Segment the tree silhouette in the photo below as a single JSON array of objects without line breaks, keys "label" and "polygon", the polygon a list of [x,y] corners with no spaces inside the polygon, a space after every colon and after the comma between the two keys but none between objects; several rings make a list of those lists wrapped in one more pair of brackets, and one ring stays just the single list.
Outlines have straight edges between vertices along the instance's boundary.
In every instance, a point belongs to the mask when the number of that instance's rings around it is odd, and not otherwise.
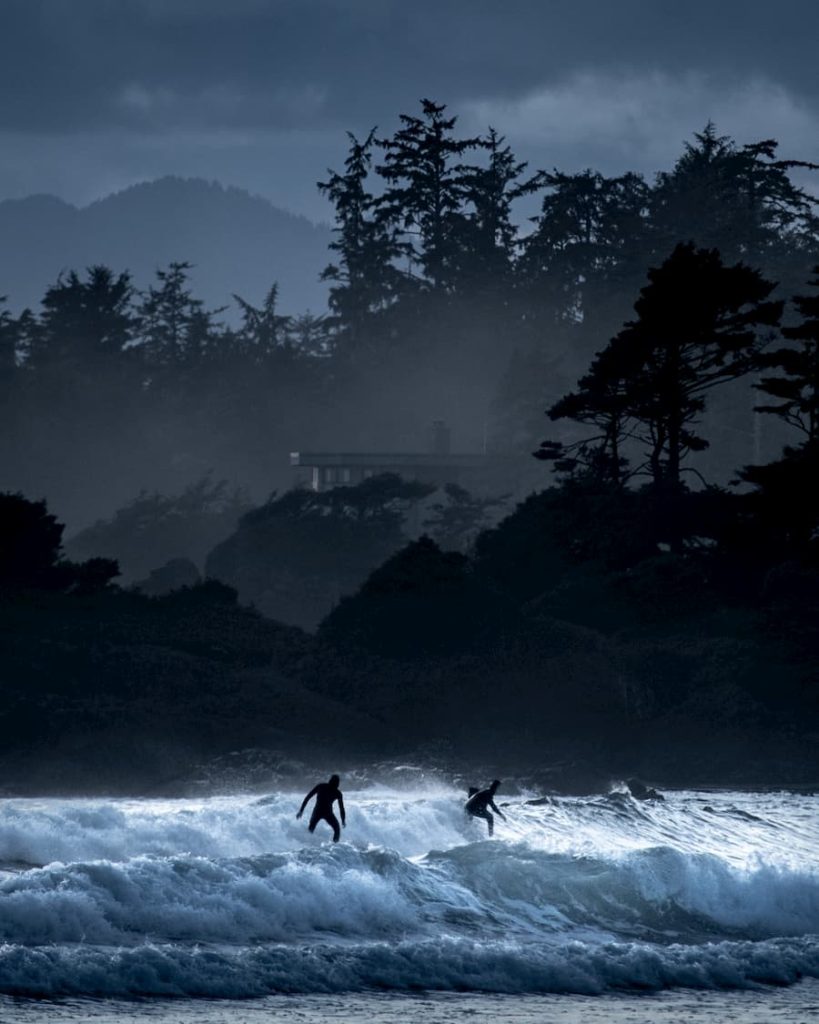
[{"label": "tree silhouette", "polygon": [[6,296],[0,296],[0,379],[5,383],[16,368],[19,350],[17,322],[7,309],[3,308],[6,302]]},{"label": "tree silhouette", "polygon": [[191,366],[207,354],[214,340],[215,318],[223,308],[207,312],[202,300],[194,298],[187,282],[192,265],[187,262],[171,262],[166,269],[156,270],[157,285],[149,286],[138,309],[142,354],[149,366],[157,368]]},{"label": "tree silhouette", "polygon": [[242,343],[246,348],[244,353],[252,362],[263,363],[274,353],[289,345],[290,341],[289,331],[291,324],[291,317],[281,315],[278,311],[278,284],[273,282],[267,293],[261,307],[256,307],[237,294],[232,295],[242,311],[243,323],[239,333]]},{"label": "tree silhouette", "polygon": [[1,493],[0,499],[0,581],[4,587],[42,584],[47,581],[60,557],[64,526],[49,512],[44,501],[29,501],[19,494]]},{"label": "tree silhouette", "polygon": [[494,593],[475,577],[466,556],[456,551],[443,551],[428,537],[424,536],[401,549],[372,572],[355,594],[343,598],[320,625],[319,635],[322,640],[341,642],[387,657],[409,660],[476,649],[488,642],[512,619],[510,603]]},{"label": "tree silhouette", "polygon": [[815,279],[810,282],[816,293],[808,296],[796,296],[793,301],[802,318],[802,322],[794,326],[782,327],[782,335],[798,344],[759,354],[757,365],[764,370],[780,370],[776,376],[765,376],[754,386],[777,402],[758,406],[758,411],[774,414],[801,433],[806,444],[812,444],[819,441],[819,265],[814,270]]},{"label": "tree silhouette", "polygon": [[751,535],[754,541],[753,554],[761,560],[770,562],[791,559],[810,562],[815,566],[819,565],[819,493],[815,485],[819,472],[819,443],[813,442],[797,447],[786,446],[780,459],[764,465],[744,467],[739,474],[739,479],[755,488],[749,498],[749,509],[751,513]]},{"label": "tree silhouette", "polygon": [[619,367],[627,385],[626,405],[629,416],[637,423],[640,438],[648,447],[648,464],[655,487],[678,491],[683,463],[689,452],[705,450],[709,442],[696,431],[710,391],[749,372],[772,329],[778,325],[783,303],[768,299],[775,285],[742,263],[725,267],[717,251],[697,249],[691,244],[680,244],[659,268],[648,271],[649,283],[634,306],[637,316],[610,343],[607,358],[611,367]]},{"label": "tree silhouette", "polygon": [[729,137],[720,135],[710,121],[692,142],[686,142],[683,153],[671,172],[660,173],[651,196],[651,219],[656,249],[667,250],[677,242],[690,240],[701,247],[717,247],[727,260],[752,260],[771,269],[786,256],[785,250],[808,249],[816,247],[812,211],[815,199],[791,181],[788,172],[797,167],[817,170],[817,166],[804,161],[777,159],[778,142],[771,139],[739,146]]},{"label": "tree silhouette", "polygon": [[509,495],[482,498],[472,494],[458,484],[451,483],[444,486],[442,498],[432,505],[430,516],[423,521],[423,526],[438,545],[445,550],[467,550],[480,532],[489,527],[493,511],[504,505],[509,500]]},{"label": "tree silhouette", "polygon": [[581,469],[589,473],[591,477],[610,482],[619,487],[627,479],[627,462],[623,454],[624,443],[632,436],[631,419],[631,388],[637,367],[636,361],[628,362],[629,354],[637,358],[637,352],[619,350],[610,346],[595,357],[586,375],[581,378],[575,391],[563,397],[547,411],[552,420],[568,418],[596,429],[596,433],[569,444],[548,440],[543,442],[534,454],[539,460],[552,461],[559,472],[571,474]]},{"label": "tree silhouette", "polygon": [[102,554],[116,558],[128,582],[143,576],[177,556],[184,555],[201,563],[209,550],[232,530],[239,518],[250,507],[247,497],[240,489],[229,487],[226,481],[215,481],[208,475],[184,488],[180,493],[173,495],[143,492],[118,510],[108,520],[100,520],[71,537],[67,546],[72,557],[81,558]]},{"label": "tree silhouette", "polygon": [[451,291],[456,281],[460,250],[463,244],[465,221],[462,209],[468,185],[463,165],[456,161],[466,152],[488,144],[480,137],[457,139],[453,133],[457,118],[445,116],[446,106],[423,99],[421,116],[400,115],[402,126],[393,137],[378,141],[385,151],[384,162],[376,169],[388,185],[378,203],[379,213],[384,221],[401,229],[410,239],[412,257],[423,269],[427,282],[433,290]]},{"label": "tree silhouette", "polygon": [[512,210],[514,202],[540,188],[543,176],[540,172],[523,179],[528,163],[517,161],[510,147],[491,126],[482,144],[488,153],[487,166],[460,166],[463,203],[469,208],[462,230],[464,240],[461,273],[473,286],[494,291],[508,286],[518,252],[518,230],[512,219]]},{"label": "tree silhouette", "polygon": [[96,265],[89,268],[84,280],[73,270],[60,276],[55,284],[48,288],[42,301],[43,311],[29,340],[27,358],[29,368],[36,371],[51,370],[97,370],[102,359],[110,366],[132,340],[134,323],[131,302],[134,293],[129,273],[114,274],[108,267]]},{"label": "tree silhouette", "polygon": [[290,318],[290,332],[291,342],[297,352],[303,356],[315,358],[325,358],[333,355],[336,340],[327,315],[317,315],[308,311]]},{"label": "tree silhouette", "polygon": [[39,328],[38,319],[30,308],[25,308],[13,323],[14,345],[16,352],[16,359],[19,364],[27,369],[32,370],[30,356],[36,345]]},{"label": "tree silhouette", "polygon": [[637,267],[641,275],[648,258],[646,220],[649,190],[642,178],[633,173],[609,179],[598,172],[587,170],[574,175],[558,172],[543,175],[542,181],[548,188],[535,229],[525,242],[520,271],[530,299],[540,306],[545,304],[552,317],[578,325],[593,316],[597,323],[605,317],[608,294],[620,292],[624,283],[631,286]]},{"label": "tree silhouette", "polygon": [[334,203],[336,220],[335,239],[329,246],[339,259],[323,270],[322,279],[332,282],[329,303],[336,326],[342,337],[341,350],[347,355],[364,353],[374,342],[373,317],[391,306],[405,284],[404,276],[395,269],[394,261],[407,250],[399,240],[397,229],[375,213],[377,203],[365,186],[371,169],[375,132],[374,128],[362,143],[349,132],[350,146],[343,175],[330,170],[327,181],[318,183],[318,188]]},{"label": "tree silhouette", "polygon": [[263,611],[288,621],[319,622],[340,594],[352,592],[372,569],[407,541],[403,530],[409,508],[434,490],[434,486],[403,479],[393,474],[382,474],[350,486],[343,486],[317,492],[306,488],[293,489],[242,516],[236,532],[212,550],[206,562],[206,573],[237,586],[244,600],[252,601]]},{"label": "tree silhouette", "polygon": [[[801,440],[800,445],[787,445],[780,458],[765,465],[745,466],[738,477],[755,488],[750,503],[756,527],[762,529],[763,539],[757,544],[769,557],[811,559],[815,564],[818,557],[819,500],[815,486],[819,470],[819,292],[806,296],[797,296],[793,301],[802,318],[800,323],[782,328],[782,334],[794,344],[761,354],[756,361],[762,370],[779,370],[777,374],[763,377],[755,386],[774,401],[758,406],[759,411],[774,415],[796,430]],[[819,289],[819,265],[810,284]]]},{"label": "tree silhouette", "polygon": [[65,528],[48,510],[45,501],[30,501],[20,494],[0,493],[0,594],[14,595],[26,590],[49,590],[83,592],[92,592],[105,588],[119,572],[117,563],[109,559],[95,558],[82,563],[73,563],[62,558],[62,536]]}]

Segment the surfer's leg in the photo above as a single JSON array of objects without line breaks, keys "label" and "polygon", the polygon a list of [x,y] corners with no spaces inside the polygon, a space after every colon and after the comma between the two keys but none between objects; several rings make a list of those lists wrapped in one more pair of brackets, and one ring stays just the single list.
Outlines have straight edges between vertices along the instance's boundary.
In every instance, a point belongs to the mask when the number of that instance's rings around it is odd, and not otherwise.
[{"label": "surfer's leg", "polygon": [[340,826],[338,821],[332,811],[323,819],[330,825],[333,830],[333,842],[335,843],[339,842],[340,836]]},{"label": "surfer's leg", "polygon": [[318,823],[322,819],[315,808],[311,816],[308,828],[310,833],[313,833]]},{"label": "surfer's leg", "polygon": [[466,812],[473,818],[479,818],[487,822],[489,836],[491,837],[493,833],[494,822],[493,817],[489,811],[484,808],[484,809]]}]

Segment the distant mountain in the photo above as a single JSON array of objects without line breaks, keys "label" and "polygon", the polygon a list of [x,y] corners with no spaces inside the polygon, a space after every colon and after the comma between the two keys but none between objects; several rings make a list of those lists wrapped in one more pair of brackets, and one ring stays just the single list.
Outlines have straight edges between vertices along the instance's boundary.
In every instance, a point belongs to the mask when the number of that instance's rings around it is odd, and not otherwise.
[{"label": "distant mountain", "polygon": [[226,305],[234,292],[257,304],[273,281],[278,281],[282,313],[321,312],[326,306],[327,287],[317,279],[329,259],[330,228],[284,211],[264,199],[240,189],[198,179],[167,177],[127,188],[81,209],[47,194],[0,202],[0,295],[7,295],[11,309],[38,308],[45,289],[65,269],[82,269],[103,262],[116,271],[129,269],[138,288],[147,286],[156,270],[175,260],[195,264],[191,279],[195,292],[210,306]]}]

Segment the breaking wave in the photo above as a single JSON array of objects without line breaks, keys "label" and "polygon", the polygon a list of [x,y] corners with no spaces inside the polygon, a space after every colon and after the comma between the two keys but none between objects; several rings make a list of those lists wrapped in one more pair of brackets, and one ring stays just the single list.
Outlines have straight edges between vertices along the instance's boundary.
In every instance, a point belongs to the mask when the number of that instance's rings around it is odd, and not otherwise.
[{"label": "breaking wave", "polygon": [[627,797],[591,800],[561,799],[537,807],[516,799],[492,842],[462,814],[460,793],[440,789],[423,794],[374,790],[348,794],[348,841],[333,847],[295,821],[296,796],[278,793],[263,801],[240,797],[193,801],[6,801],[0,812],[0,992],[8,994],[169,995],[248,997],[272,993],[426,989],[501,992],[602,992],[613,989],[746,987],[819,975],[819,823],[813,797],[674,794],[662,805],[639,804]]}]

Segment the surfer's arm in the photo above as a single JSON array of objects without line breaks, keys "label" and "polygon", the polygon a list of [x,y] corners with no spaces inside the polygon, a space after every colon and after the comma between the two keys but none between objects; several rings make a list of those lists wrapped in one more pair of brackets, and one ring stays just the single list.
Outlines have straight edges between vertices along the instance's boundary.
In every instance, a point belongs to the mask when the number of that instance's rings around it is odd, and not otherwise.
[{"label": "surfer's arm", "polygon": [[339,792],[337,799],[338,802],[341,821],[343,827],[346,827],[346,817],[342,794]]},{"label": "surfer's arm", "polygon": [[296,815],[297,819],[301,817],[305,809],[307,804],[316,794],[318,790],[318,786],[315,786],[305,797],[299,810]]},{"label": "surfer's arm", "polygon": [[506,820],[505,816],[503,813],[491,799],[489,802],[489,804],[494,811],[504,820]]}]

